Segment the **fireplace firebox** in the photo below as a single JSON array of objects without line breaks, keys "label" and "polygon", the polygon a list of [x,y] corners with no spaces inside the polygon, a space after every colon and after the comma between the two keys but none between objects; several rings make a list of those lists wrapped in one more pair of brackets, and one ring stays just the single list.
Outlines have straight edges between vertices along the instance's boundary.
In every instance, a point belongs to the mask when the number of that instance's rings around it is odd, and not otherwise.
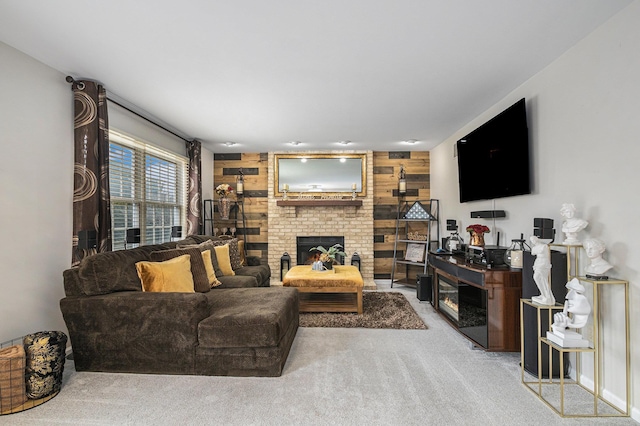
[{"label": "fireplace firebox", "polygon": [[[296,255],[297,265],[303,265],[308,263],[312,254],[309,250],[314,247],[321,246],[327,249],[335,244],[339,244],[344,247],[344,236],[300,236],[296,238],[297,257]],[[337,254],[336,259],[340,264],[344,264],[344,258]]]},{"label": "fireplace firebox", "polygon": [[453,323],[457,326],[458,330],[483,347],[488,347],[487,295],[487,291],[481,288],[447,277],[442,274],[438,274],[438,309],[443,314]]}]

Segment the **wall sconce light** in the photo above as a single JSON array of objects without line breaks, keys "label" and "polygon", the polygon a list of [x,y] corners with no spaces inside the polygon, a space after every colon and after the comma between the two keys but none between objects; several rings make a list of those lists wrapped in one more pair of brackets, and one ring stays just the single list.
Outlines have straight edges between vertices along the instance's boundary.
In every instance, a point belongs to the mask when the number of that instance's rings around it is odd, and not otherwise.
[{"label": "wall sconce light", "polygon": [[140,228],[129,228],[131,229],[126,229],[126,235],[125,239],[124,248],[127,249],[127,244],[138,244],[142,241],[141,240]]},{"label": "wall sconce light", "polygon": [[406,176],[404,168],[404,165],[401,165],[400,168],[399,178],[398,185],[398,192],[401,196],[406,194],[407,189],[406,180]]},{"label": "wall sconce light", "polygon": [[181,238],[182,236],[182,226],[172,226],[171,229],[171,238]]},{"label": "wall sconce light", "polygon": [[289,271],[291,263],[291,258],[290,256],[286,251],[282,256],[280,260],[280,267],[281,281],[283,280],[287,272]]},{"label": "wall sconce light", "polygon": [[354,252],[351,258],[351,265],[357,267],[360,272],[361,269],[361,259],[357,252]]},{"label": "wall sconce light", "polygon": [[238,174],[239,172],[236,183],[236,193],[238,196],[242,196],[244,192],[244,177],[243,173],[242,168],[240,168]]}]

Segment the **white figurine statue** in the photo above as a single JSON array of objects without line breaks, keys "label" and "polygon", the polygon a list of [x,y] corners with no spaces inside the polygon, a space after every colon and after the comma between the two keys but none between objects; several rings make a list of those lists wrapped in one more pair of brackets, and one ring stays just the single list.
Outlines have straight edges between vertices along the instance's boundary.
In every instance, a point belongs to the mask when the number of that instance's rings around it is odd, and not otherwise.
[{"label": "white figurine statue", "polygon": [[601,257],[605,250],[605,246],[604,242],[598,239],[592,238],[593,239],[588,239],[583,242],[583,246],[586,252],[587,256],[590,260],[590,264],[585,268],[585,272],[588,277],[606,277],[605,273],[613,266]]},{"label": "white figurine statue", "polygon": [[549,277],[550,277],[551,264],[550,257],[550,250],[547,244],[543,242],[536,236],[530,236],[531,248],[531,253],[536,256],[533,266],[533,278],[541,294],[537,296],[533,296],[531,300],[536,303],[542,305],[555,305],[555,298],[551,290]]},{"label": "white figurine statue", "polygon": [[576,277],[566,284],[566,288],[570,291],[567,294],[563,310],[564,311],[554,314],[554,321],[552,325],[552,331],[547,332],[547,338],[552,341],[564,347],[590,347],[590,342],[582,337],[582,335],[574,331],[568,330],[569,328],[580,329],[586,325],[591,311],[591,307],[587,298],[584,294],[585,288]]},{"label": "white figurine statue", "polygon": [[574,205],[570,203],[564,203],[561,208],[560,212],[565,219],[562,226],[562,230],[565,234],[566,238],[563,242],[564,245],[579,245],[580,243],[577,237],[577,233],[584,229],[588,226],[588,222],[582,219],[574,218],[575,212],[576,210]]}]

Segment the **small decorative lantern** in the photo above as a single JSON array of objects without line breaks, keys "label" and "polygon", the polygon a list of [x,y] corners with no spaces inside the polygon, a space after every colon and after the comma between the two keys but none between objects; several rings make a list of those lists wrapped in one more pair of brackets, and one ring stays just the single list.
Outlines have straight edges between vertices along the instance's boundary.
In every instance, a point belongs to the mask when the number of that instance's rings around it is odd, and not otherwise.
[{"label": "small decorative lantern", "polygon": [[528,246],[523,238],[523,234],[521,234],[521,239],[513,239],[510,247],[505,253],[505,263],[509,266],[514,269],[522,269],[523,265],[523,251],[531,251],[531,248]]},{"label": "small decorative lantern", "polygon": [[351,265],[357,267],[360,272],[361,269],[361,259],[357,252],[354,252],[351,258]]},{"label": "small decorative lantern", "polygon": [[407,190],[406,181],[406,173],[405,175],[404,165],[401,165],[400,168],[399,178],[398,185],[398,192],[400,196],[405,195]]},{"label": "small decorative lantern", "polygon": [[280,262],[281,281],[283,280],[287,272],[289,271],[291,263],[291,259],[290,255],[286,252],[281,256]]},{"label": "small decorative lantern", "polygon": [[236,187],[236,193],[238,196],[242,196],[244,192],[244,176],[242,170],[242,168],[239,169],[239,174],[237,178]]}]

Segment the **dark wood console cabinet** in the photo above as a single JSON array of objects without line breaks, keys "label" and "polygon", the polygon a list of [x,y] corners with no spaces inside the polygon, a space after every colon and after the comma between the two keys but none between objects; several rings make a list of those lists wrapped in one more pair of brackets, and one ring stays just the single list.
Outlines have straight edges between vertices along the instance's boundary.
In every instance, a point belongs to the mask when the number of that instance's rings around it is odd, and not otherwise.
[{"label": "dark wood console cabinet", "polygon": [[505,267],[487,268],[486,266],[471,264],[462,257],[447,255],[429,254],[429,266],[432,272],[433,288],[433,306],[451,325],[477,345],[489,351],[503,351],[520,352],[520,299],[522,295],[522,271]]}]

